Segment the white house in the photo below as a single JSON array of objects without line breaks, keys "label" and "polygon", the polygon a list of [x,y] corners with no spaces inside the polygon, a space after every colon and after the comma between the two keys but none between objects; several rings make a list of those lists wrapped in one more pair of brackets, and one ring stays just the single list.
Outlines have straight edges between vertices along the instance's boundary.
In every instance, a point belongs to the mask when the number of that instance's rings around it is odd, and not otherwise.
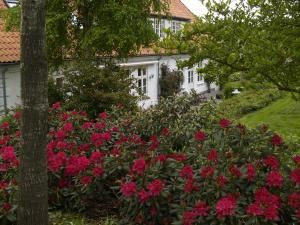
[{"label": "white house", "polygon": [[[177,61],[186,59],[190,56],[184,54],[176,55],[156,54],[153,49],[147,48],[143,48],[137,55],[126,60],[126,62],[120,62],[121,65],[130,68],[133,76],[137,82],[136,85],[148,98],[139,103],[141,107],[146,108],[157,103],[159,98],[159,82],[161,67],[163,64],[168,66],[172,70],[177,70]],[[20,48],[19,33],[15,32],[3,32],[3,22],[0,21],[0,74],[1,78],[0,85],[0,110],[6,109],[21,103],[20,102],[20,69],[19,65],[20,59]],[[179,0],[170,0],[169,9],[170,16],[158,18],[154,16],[150,19],[153,21],[153,27],[156,33],[160,38],[164,38],[164,29],[170,28],[174,32],[180,30],[185,23],[190,23],[195,17],[187,7]],[[194,90],[199,93],[203,93],[208,90],[203,78],[196,73],[197,65],[193,68],[187,68],[183,69],[184,81],[182,84],[182,92],[188,92]],[[7,8],[7,5],[4,0],[0,0],[0,9]],[[214,84],[211,88],[215,88]]]}]

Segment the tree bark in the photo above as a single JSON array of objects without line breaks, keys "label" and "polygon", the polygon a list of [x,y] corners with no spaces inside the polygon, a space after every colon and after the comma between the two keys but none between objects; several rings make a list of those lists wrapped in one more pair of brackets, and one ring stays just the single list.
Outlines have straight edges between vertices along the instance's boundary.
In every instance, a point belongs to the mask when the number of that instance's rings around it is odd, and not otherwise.
[{"label": "tree bark", "polygon": [[21,93],[23,114],[22,115],[22,136],[23,140],[20,158],[19,188],[20,186],[18,216],[17,214],[18,225],[48,225],[48,198],[47,175],[47,161],[46,157],[48,105],[47,88],[47,77],[48,73],[45,46],[45,0],[21,0],[22,15],[21,34]]}]

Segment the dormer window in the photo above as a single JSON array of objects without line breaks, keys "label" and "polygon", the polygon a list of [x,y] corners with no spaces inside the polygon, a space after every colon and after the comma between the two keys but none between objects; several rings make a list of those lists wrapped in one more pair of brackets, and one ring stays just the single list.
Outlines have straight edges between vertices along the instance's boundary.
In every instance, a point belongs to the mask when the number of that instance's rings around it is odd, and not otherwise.
[{"label": "dormer window", "polygon": [[179,21],[172,21],[172,32],[175,33],[179,31],[180,29],[181,31],[181,22]]}]

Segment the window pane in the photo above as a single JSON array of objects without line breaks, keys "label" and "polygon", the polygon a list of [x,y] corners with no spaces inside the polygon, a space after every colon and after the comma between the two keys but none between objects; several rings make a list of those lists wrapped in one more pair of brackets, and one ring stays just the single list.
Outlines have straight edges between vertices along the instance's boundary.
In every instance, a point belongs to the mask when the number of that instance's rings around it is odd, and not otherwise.
[{"label": "window pane", "polygon": [[143,71],[143,75],[146,75],[146,68],[144,68]]},{"label": "window pane", "polygon": [[138,87],[141,88],[142,86],[142,80],[140,78],[138,81]]},{"label": "window pane", "polygon": [[138,68],[138,76],[141,76],[141,70],[142,69]]}]

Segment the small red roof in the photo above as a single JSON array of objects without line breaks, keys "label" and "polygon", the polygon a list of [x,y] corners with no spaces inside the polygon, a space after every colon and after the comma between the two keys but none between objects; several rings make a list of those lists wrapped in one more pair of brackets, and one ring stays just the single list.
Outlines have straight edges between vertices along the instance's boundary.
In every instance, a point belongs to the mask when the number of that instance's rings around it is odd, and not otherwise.
[{"label": "small red roof", "polygon": [[[4,22],[0,17],[0,63],[10,63],[19,62],[20,60],[20,33],[18,32],[6,32],[4,29]],[[4,0],[0,0],[0,10],[3,9],[7,9],[8,6]]]}]

